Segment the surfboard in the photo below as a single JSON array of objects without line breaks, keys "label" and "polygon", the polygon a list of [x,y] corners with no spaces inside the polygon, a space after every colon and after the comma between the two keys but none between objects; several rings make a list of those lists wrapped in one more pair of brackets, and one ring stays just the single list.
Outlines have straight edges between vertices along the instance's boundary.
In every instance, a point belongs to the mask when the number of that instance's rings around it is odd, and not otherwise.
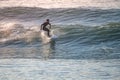
[{"label": "surfboard", "polygon": [[40,32],[42,41],[43,43],[47,43],[51,42],[51,41],[56,39],[57,37],[53,32],[53,30],[51,30],[50,34],[51,36],[49,38],[46,31],[42,30]]}]

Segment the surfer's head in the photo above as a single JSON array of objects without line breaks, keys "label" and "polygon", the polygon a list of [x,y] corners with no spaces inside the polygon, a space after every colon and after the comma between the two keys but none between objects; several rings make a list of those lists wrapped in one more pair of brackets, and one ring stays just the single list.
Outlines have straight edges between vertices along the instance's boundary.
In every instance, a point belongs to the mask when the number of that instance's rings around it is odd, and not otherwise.
[{"label": "surfer's head", "polygon": [[45,20],[48,22],[51,20],[47,19]]}]

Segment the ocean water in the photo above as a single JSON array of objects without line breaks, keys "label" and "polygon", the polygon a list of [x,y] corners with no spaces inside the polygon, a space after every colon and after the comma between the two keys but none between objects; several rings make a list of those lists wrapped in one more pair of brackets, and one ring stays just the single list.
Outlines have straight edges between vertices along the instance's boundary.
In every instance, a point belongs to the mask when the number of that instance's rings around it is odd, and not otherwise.
[{"label": "ocean water", "polygon": [[[91,0],[90,1],[88,6],[87,0],[83,1],[79,0],[72,0],[71,0],[67,6],[64,0],[57,1],[53,0],[53,3],[58,4],[58,6],[49,5],[48,7],[44,6],[52,2],[51,0],[47,3],[43,4],[42,3],[38,1],[39,4],[34,3],[33,4],[31,0],[31,5],[28,5],[27,3],[20,6],[20,2],[15,5],[16,6],[11,6],[12,3],[16,3],[16,0],[4,0],[0,2],[2,4],[0,10],[0,80],[37,80],[35,79],[43,80],[120,80],[120,11],[119,0],[107,0],[103,1]],[[52,27],[52,32],[58,37],[45,45],[43,42],[44,40],[41,39],[40,32],[40,26],[48,17],[51,21]],[[86,3],[86,5],[78,6],[83,3]],[[60,7],[60,4],[65,5]],[[70,7],[71,3],[72,4],[75,4]],[[10,4],[4,4],[8,2]],[[94,5],[98,3],[100,5]],[[38,6],[33,6],[36,4],[36,5]],[[41,6],[37,5],[41,4]],[[76,4],[77,6],[73,6]],[[25,0],[22,2],[27,1]],[[108,5],[109,7],[105,6]]]}]

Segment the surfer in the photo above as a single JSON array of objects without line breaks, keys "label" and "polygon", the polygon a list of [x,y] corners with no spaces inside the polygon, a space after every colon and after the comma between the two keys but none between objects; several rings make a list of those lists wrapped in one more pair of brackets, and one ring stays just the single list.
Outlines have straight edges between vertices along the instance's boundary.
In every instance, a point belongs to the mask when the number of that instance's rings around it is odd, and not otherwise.
[{"label": "surfer", "polygon": [[[50,36],[50,30],[49,30],[50,28],[51,30],[51,24],[49,19],[45,19],[47,20],[42,24],[41,25],[41,30],[47,31],[47,34],[49,38]],[[48,25],[49,27],[49,29],[47,27]]]}]

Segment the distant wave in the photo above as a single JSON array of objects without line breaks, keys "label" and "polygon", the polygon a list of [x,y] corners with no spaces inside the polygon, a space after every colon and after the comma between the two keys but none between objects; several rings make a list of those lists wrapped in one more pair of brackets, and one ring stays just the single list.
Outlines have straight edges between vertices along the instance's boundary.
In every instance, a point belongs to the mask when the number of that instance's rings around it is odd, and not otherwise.
[{"label": "distant wave", "polygon": [[2,0],[2,1],[0,0],[0,5],[1,3],[0,7],[19,7],[17,6],[26,7],[34,7],[49,8],[75,8],[79,7],[86,8],[91,8],[89,7],[93,8],[96,7],[94,8],[107,9],[112,9],[110,8],[115,9],[120,9],[120,1],[118,0],[45,0],[47,1],[39,0],[29,0],[31,1],[25,0],[19,0],[21,1],[15,0]]},{"label": "distant wave", "polygon": [[91,9],[75,8],[69,8],[65,9],[61,8],[57,9],[53,8],[53,9],[34,8],[24,7],[14,7],[10,8],[9,7],[5,8],[1,8],[0,11],[1,11],[0,14],[0,20],[4,22],[13,20],[16,21],[21,21],[25,23],[26,22],[32,22],[36,24],[38,23],[39,24],[45,20],[46,18],[50,18],[53,23],[58,24],[79,24],[90,25],[95,24],[93,25],[105,24],[111,22],[120,22],[120,9],[109,9],[105,10],[97,9]]}]

